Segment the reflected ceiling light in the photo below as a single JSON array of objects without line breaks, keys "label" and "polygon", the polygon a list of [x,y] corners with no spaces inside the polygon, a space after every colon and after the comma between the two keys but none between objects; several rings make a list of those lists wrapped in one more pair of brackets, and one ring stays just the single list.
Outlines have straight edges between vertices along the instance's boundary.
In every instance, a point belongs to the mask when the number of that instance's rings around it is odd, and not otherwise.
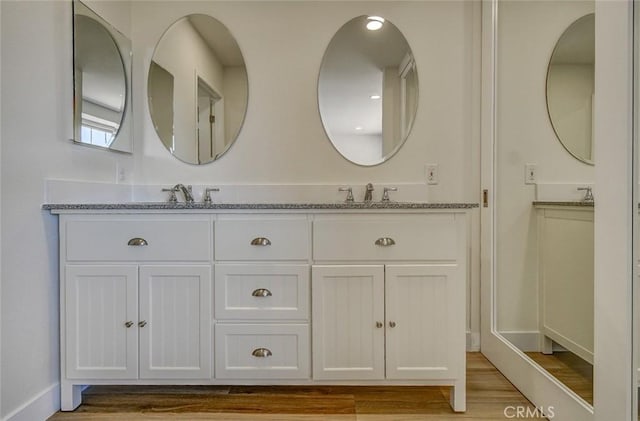
[{"label": "reflected ceiling light", "polygon": [[382,27],[384,22],[384,18],[377,16],[369,16],[368,18],[367,16],[367,21],[366,28],[369,30],[373,31],[378,30]]},{"label": "reflected ceiling light", "polygon": [[360,131],[364,129],[363,128],[362,126],[356,126],[355,129],[356,131]]},{"label": "reflected ceiling light", "polygon": [[381,99],[381,95],[375,94],[374,94],[370,96],[370,99],[375,100]]}]

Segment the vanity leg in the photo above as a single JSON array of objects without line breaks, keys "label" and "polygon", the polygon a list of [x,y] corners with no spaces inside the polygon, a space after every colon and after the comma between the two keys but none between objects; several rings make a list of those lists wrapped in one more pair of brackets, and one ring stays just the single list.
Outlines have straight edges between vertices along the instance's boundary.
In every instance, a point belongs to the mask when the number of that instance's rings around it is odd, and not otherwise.
[{"label": "vanity leg", "polygon": [[452,408],[455,412],[466,412],[466,380],[464,379],[455,382],[450,392],[450,404]]},{"label": "vanity leg", "polygon": [[553,354],[553,341],[545,335],[541,335],[541,352],[544,354],[549,355]]},{"label": "vanity leg", "polygon": [[72,411],[76,409],[82,402],[82,385],[74,385],[64,381],[61,381],[61,411]]}]

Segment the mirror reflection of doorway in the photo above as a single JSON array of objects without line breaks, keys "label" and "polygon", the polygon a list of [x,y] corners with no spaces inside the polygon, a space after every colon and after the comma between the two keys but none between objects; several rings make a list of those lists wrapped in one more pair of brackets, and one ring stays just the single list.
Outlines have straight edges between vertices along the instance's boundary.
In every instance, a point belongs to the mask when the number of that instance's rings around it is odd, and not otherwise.
[{"label": "mirror reflection of doorway", "polygon": [[198,164],[206,163],[215,159],[225,149],[224,136],[223,99],[217,92],[202,79],[198,76],[197,99],[197,128],[198,156]]}]

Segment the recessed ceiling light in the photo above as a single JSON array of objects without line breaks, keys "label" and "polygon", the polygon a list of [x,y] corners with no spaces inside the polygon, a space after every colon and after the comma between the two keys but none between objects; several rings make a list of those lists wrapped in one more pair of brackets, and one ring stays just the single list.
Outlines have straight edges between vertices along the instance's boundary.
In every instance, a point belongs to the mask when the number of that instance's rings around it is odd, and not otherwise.
[{"label": "recessed ceiling light", "polygon": [[370,99],[375,100],[381,99],[381,95],[375,94],[374,94],[370,96]]},{"label": "recessed ceiling light", "polygon": [[384,22],[384,18],[377,16],[369,16],[368,18],[367,16],[367,21],[366,28],[369,30],[373,31],[378,30],[382,27]]}]

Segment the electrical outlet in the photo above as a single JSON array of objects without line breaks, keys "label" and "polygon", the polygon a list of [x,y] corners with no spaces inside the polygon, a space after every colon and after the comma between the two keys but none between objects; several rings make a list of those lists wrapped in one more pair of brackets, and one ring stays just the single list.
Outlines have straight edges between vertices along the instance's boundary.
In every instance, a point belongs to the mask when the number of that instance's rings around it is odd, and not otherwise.
[{"label": "electrical outlet", "polygon": [[525,165],[525,184],[536,184],[537,180],[537,164],[529,163]]},{"label": "electrical outlet", "polygon": [[118,164],[116,170],[116,179],[117,183],[122,183],[127,181],[127,174],[126,169]]},{"label": "electrical outlet", "polygon": [[436,164],[426,164],[425,167],[425,176],[427,184],[431,185],[435,185],[439,183],[438,165]]}]

